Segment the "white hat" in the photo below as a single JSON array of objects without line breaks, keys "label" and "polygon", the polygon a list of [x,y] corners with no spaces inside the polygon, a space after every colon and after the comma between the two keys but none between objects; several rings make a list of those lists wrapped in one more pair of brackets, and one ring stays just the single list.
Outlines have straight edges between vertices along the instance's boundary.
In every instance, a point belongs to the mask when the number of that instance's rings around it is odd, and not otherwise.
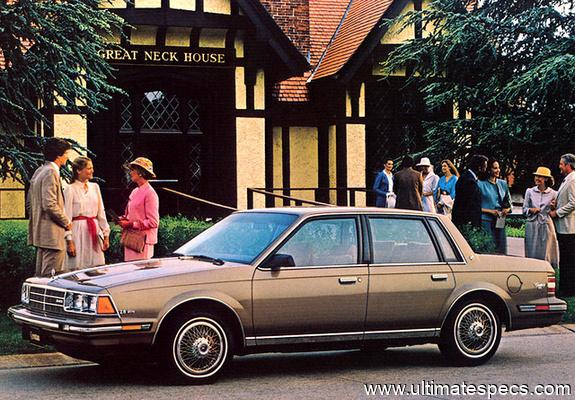
[{"label": "white hat", "polygon": [[425,157],[422,157],[420,163],[415,166],[421,167],[419,166],[431,166],[431,164],[429,158]]}]

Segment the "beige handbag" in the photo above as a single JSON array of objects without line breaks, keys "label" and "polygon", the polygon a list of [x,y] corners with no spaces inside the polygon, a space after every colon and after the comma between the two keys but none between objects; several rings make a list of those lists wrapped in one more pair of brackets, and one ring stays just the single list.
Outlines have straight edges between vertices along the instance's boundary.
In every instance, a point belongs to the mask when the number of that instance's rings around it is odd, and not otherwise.
[{"label": "beige handbag", "polygon": [[122,231],[120,242],[121,245],[139,253],[143,252],[146,242],[146,234],[143,232],[134,230],[126,229]]}]

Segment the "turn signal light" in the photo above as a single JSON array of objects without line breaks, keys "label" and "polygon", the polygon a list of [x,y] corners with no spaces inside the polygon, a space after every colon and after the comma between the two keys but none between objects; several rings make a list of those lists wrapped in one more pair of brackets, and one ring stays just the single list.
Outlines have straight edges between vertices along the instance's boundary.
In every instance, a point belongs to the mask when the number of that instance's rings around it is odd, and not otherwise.
[{"label": "turn signal light", "polygon": [[106,297],[102,296],[98,298],[97,307],[97,313],[100,314],[115,314],[115,311],[113,306],[109,297]]},{"label": "turn signal light", "polygon": [[556,279],[554,274],[548,274],[547,279],[547,292],[550,297],[555,295],[556,289]]}]

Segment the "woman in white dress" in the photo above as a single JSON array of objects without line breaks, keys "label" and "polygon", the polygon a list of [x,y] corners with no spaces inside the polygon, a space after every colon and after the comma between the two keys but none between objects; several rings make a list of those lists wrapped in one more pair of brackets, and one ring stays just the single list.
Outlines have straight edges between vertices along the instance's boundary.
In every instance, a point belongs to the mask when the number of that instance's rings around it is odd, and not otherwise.
[{"label": "woman in white dress", "polygon": [[525,233],[525,256],[531,258],[536,258],[548,261],[555,268],[557,268],[559,259],[559,252],[557,239],[554,224],[548,214],[551,210],[554,202],[557,196],[557,192],[549,187],[554,185],[554,181],[549,169],[545,167],[539,167],[534,174],[534,179],[536,186],[527,189],[524,200],[523,211],[527,218]]},{"label": "woman in white dress", "polygon": [[72,162],[73,182],[64,189],[65,207],[66,214],[72,221],[72,230],[66,234],[67,248],[67,255],[65,263],[65,271],[71,271],[105,264],[104,252],[109,248],[109,238],[110,228],[106,218],[99,185],[91,181],[94,171],[91,159],[80,155]]}]

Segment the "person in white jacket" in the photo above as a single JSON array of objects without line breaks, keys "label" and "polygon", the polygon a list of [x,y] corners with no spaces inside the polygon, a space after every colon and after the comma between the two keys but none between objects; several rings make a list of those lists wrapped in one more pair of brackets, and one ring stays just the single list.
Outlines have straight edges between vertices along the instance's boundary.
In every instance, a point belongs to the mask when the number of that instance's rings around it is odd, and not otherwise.
[{"label": "person in white jacket", "polygon": [[423,184],[422,199],[423,211],[434,213],[436,212],[435,201],[434,197],[435,191],[438,185],[439,178],[433,171],[429,158],[423,157],[420,162],[420,163],[416,165],[418,169],[422,172]]},{"label": "person in white jacket", "polygon": [[559,285],[557,293],[558,297],[564,297],[575,296],[575,155],[570,153],[562,155],[559,164],[559,168],[565,177],[557,192],[557,199],[555,203],[555,209],[548,214],[554,219],[559,246],[559,268],[560,272]]}]

